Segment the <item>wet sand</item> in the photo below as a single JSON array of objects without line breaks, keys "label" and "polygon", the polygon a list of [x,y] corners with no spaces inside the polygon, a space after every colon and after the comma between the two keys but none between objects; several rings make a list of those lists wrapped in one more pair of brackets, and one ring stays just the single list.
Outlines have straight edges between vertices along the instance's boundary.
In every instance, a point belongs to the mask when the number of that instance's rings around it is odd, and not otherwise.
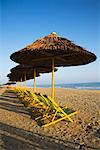
[{"label": "wet sand", "polygon": [[[17,96],[9,90],[8,90],[1,96],[0,97],[0,118],[1,146],[0,150],[1,149],[20,150],[24,149],[25,150],[32,150],[34,149],[39,150],[41,149],[60,150],[86,149],[87,150],[97,149],[99,150],[100,133],[100,122],[99,118],[100,114],[99,110],[100,106],[100,91],[92,90],[78,90],[62,89],[58,88],[60,89],[55,89],[55,101],[61,106],[66,106],[69,108],[73,108],[73,109],[78,111],[79,113],[78,114],[73,116],[74,123],[71,123],[67,121],[63,121],[51,126],[44,128],[38,126],[37,122],[30,118],[29,112],[27,110],[23,105],[20,100],[18,100]],[[50,95],[51,89],[41,88],[40,88],[36,91],[46,94]]]}]

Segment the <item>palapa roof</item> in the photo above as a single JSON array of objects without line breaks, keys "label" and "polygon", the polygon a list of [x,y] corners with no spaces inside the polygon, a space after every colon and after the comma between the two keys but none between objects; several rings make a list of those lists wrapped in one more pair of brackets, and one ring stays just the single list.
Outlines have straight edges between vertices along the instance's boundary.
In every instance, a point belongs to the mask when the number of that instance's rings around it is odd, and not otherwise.
[{"label": "palapa roof", "polygon": [[[36,72],[37,74],[42,73],[47,73],[52,72],[52,71],[51,67],[38,67],[40,66],[36,67],[25,65],[17,65],[17,66],[13,68],[10,70],[12,74],[13,73],[17,73],[21,74],[19,73],[23,74],[21,73],[25,74],[29,73],[30,74],[34,73],[34,69],[36,69]],[[57,71],[56,67],[55,69],[54,67],[54,71]]]},{"label": "palapa roof", "polygon": [[35,66],[33,65],[40,66],[38,65],[47,66],[51,66],[51,59],[54,58],[55,58],[55,66],[72,66],[83,65],[87,64],[96,60],[96,55],[88,51],[82,47],[75,44],[69,40],[65,38],[58,36],[55,32],[51,33],[51,34],[37,40],[30,45],[27,46],[21,50],[18,51],[14,53],[10,56],[11,60],[15,61],[16,62],[22,64],[31,65]]},{"label": "palapa roof", "polygon": [[[19,72],[11,72],[13,73],[9,73],[7,76],[9,79],[9,81],[14,81],[18,82],[19,81],[23,81],[27,80],[34,79],[34,73],[33,72],[31,73],[27,72],[27,74],[26,74],[22,72],[18,73]],[[36,77],[39,77],[40,76],[37,72],[36,75]]]},{"label": "palapa roof", "polygon": [[15,84],[17,83],[10,81],[12,82],[8,82],[3,85],[10,85]]}]

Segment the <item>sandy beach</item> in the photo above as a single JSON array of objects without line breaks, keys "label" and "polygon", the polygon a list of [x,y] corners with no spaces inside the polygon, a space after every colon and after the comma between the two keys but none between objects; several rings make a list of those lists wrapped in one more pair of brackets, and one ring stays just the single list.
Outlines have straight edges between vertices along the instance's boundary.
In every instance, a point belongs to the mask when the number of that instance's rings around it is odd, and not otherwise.
[{"label": "sandy beach", "polygon": [[[100,122],[99,118],[100,114],[99,110],[100,106],[100,91],[98,90],[85,90],[67,89],[63,89],[57,88],[59,89],[55,89],[55,101],[61,106],[66,106],[73,109],[78,111],[78,114],[73,116],[74,123],[71,123],[66,120],[67,121],[62,121],[54,125],[44,128],[40,127],[35,120],[31,119],[30,115],[28,111],[17,97],[15,93],[13,93],[10,89],[6,89],[4,93],[4,89],[0,89],[0,91],[2,94],[0,97],[0,117],[1,147],[0,149],[3,150],[7,149],[12,150],[34,150],[32,149],[40,150],[44,149],[57,150],[64,150],[83,149],[90,150],[95,149],[99,150],[100,146]],[[51,95],[51,89],[49,88],[38,88],[37,91],[46,94]]]}]

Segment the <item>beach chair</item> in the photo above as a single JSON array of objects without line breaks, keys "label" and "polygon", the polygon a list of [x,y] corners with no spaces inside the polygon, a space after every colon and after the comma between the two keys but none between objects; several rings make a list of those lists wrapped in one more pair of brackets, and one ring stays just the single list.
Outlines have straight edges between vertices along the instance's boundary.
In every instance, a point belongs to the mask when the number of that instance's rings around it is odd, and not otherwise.
[{"label": "beach chair", "polygon": [[62,109],[58,104],[51,99],[51,97],[44,95],[43,96],[41,93],[37,94],[36,94],[38,98],[42,100],[42,101],[47,107],[47,108],[43,113],[43,115],[41,115],[37,118],[35,118],[35,120],[39,120],[38,119],[43,121],[44,119],[45,121],[45,123],[47,119],[48,121],[48,123],[46,123],[43,125],[43,127],[47,127],[51,125],[61,121],[62,120],[68,119],[69,121],[73,122],[73,119],[72,121],[71,116],[75,115],[76,113],[77,115],[77,111],[70,111],[70,109],[66,108],[68,109],[64,108]]},{"label": "beach chair", "polygon": [[78,113],[77,111],[72,111],[68,112],[67,110],[69,109],[62,109],[57,103],[53,101],[51,97],[47,96],[45,97],[50,100],[53,104],[55,107],[54,107],[56,112],[55,113],[53,119],[52,117],[52,121],[47,124],[43,125],[43,127],[46,127],[59,122],[63,120],[66,120],[67,119],[71,122],[73,122],[72,118],[71,120],[71,116],[72,116]]},{"label": "beach chair", "polygon": [[40,93],[34,93],[26,89],[18,89],[19,97],[24,100],[23,101],[26,107],[31,110],[31,115],[35,117],[33,118],[38,122],[40,122],[43,127],[47,127],[56,123],[60,122],[60,121],[68,119],[71,122],[73,122],[72,118],[71,120],[71,116],[72,116],[78,113],[77,111],[73,111],[67,108],[64,108],[60,107],[55,101],[54,102],[50,96],[44,95]]},{"label": "beach chair", "polygon": [[26,88],[18,87],[17,86],[14,90],[14,91],[17,95],[18,97],[26,107],[27,107],[27,106],[30,102],[29,103],[30,97],[29,99],[28,93]]},{"label": "beach chair", "polygon": [[37,96],[37,94],[27,90],[23,91],[24,93],[24,95],[20,93],[19,99],[20,98],[24,103],[24,104],[26,107],[31,109],[33,107],[38,109],[39,107],[39,110],[43,109],[47,109],[46,106],[45,104],[44,106],[44,102]]}]

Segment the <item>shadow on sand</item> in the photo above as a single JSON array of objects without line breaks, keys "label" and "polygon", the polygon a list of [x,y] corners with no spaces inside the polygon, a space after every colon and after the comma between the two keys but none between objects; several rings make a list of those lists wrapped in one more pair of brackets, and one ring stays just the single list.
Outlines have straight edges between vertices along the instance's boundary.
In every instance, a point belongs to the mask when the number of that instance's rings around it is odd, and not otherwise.
[{"label": "shadow on sand", "polygon": [[27,130],[17,128],[3,123],[0,123],[1,137],[1,147],[0,149],[3,150],[1,149],[12,150],[48,150],[46,149],[51,150],[79,150],[77,149],[82,150],[99,150],[98,148],[88,147],[87,147],[84,145],[79,145],[79,144],[67,141],[59,140],[55,138],[42,135],[30,132],[31,131],[25,131]]},{"label": "shadow on sand", "polygon": [[15,127],[2,123],[0,123],[1,135],[2,142],[1,147],[1,149],[4,148],[7,150],[32,150],[30,149],[34,150],[38,148],[38,149],[43,150],[41,149],[46,150],[74,150],[75,148],[73,146],[71,147],[68,146],[63,144],[62,142],[61,144],[61,141],[56,140],[52,138],[44,136],[37,134],[31,133],[33,132],[26,131],[22,129],[19,129]]},{"label": "shadow on sand", "polygon": [[0,108],[3,109],[14,112],[18,113],[29,114],[29,112],[27,110],[23,105],[20,100],[19,100],[15,94],[16,93],[14,93],[10,91],[10,94],[9,91],[7,91],[2,95],[0,97]]}]

